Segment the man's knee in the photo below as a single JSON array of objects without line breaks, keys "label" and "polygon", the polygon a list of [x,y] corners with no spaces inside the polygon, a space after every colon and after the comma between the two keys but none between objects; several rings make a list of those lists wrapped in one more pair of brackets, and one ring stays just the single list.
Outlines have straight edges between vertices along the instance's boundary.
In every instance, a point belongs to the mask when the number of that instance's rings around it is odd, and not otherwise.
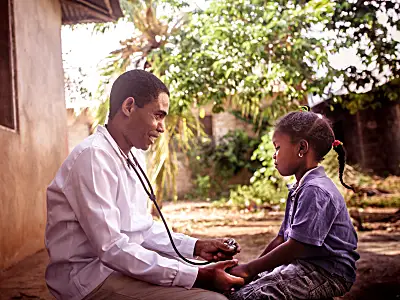
[{"label": "man's knee", "polygon": [[228,298],[227,297],[223,295],[218,293],[214,293],[217,294],[214,296],[216,297],[212,299],[219,300],[227,300]]},{"label": "man's knee", "polygon": [[208,295],[203,298],[199,299],[200,300],[228,300],[228,298],[222,294],[217,293],[213,293]]},{"label": "man's knee", "polygon": [[215,292],[210,291],[201,289],[193,289],[189,291],[191,291],[191,294],[189,298],[195,300],[228,300],[228,298],[222,294]]}]

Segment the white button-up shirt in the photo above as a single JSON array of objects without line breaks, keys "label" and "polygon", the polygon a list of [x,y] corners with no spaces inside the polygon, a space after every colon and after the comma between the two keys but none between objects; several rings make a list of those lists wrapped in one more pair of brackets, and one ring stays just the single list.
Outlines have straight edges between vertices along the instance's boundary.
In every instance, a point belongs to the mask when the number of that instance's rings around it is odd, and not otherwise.
[{"label": "white button-up shirt", "polygon": [[[197,276],[198,268],[186,264],[172,257],[176,257],[163,224],[154,221],[147,210],[148,197],[134,170],[128,166],[115,141],[104,127],[99,127],[96,133],[86,139],[72,151],[57,173],[47,190],[47,222],[45,240],[50,259],[46,272],[46,280],[51,293],[58,299],[81,299],[99,285],[115,270],[137,279],[158,285],[191,288]],[[173,232],[173,239],[179,251],[185,256],[192,258],[196,239]],[[145,168],[144,152],[133,147],[132,151],[141,166]]]}]

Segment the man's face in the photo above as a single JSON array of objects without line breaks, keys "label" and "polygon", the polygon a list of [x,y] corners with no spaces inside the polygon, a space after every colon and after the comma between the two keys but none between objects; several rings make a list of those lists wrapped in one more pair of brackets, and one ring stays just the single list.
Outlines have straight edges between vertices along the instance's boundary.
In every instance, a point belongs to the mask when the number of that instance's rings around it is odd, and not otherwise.
[{"label": "man's face", "polygon": [[286,134],[280,132],[275,130],[272,140],[275,148],[275,152],[273,156],[274,162],[275,162],[275,166],[279,173],[283,176],[289,176],[295,174],[300,165],[299,161],[298,152],[298,147],[296,143],[292,143],[290,136]]},{"label": "man's face", "polygon": [[165,130],[165,118],[168,113],[169,107],[169,96],[165,93],[161,93],[158,98],[148,103],[141,108],[135,105],[134,105],[125,128],[125,137],[131,145],[138,149],[147,150]]}]

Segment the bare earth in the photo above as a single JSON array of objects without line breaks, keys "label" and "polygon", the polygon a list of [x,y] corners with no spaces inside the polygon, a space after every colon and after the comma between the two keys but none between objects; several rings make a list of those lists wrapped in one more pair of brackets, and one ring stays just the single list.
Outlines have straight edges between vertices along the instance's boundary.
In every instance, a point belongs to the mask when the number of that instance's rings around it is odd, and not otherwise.
[{"label": "bare earth", "polygon": [[[283,217],[283,212],[268,212],[264,211],[253,213],[214,208],[209,202],[180,202],[175,204],[168,204],[163,208],[164,214],[170,225],[176,231],[182,232],[197,237],[233,237],[241,244],[242,252],[238,256],[239,262],[246,262],[258,256],[268,242],[276,235]],[[396,223],[380,223],[366,224],[372,231],[359,232],[359,251],[361,258],[357,264],[357,280],[351,291],[341,299],[351,300],[356,299],[400,299],[400,221]],[[44,272],[47,261],[47,251],[42,250],[0,274],[0,300],[11,299],[53,299],[47,290],[44,280]],[[363,212],[367,216],[378,214],[387,214],[394,213],[397,209],[370,209]]]}]

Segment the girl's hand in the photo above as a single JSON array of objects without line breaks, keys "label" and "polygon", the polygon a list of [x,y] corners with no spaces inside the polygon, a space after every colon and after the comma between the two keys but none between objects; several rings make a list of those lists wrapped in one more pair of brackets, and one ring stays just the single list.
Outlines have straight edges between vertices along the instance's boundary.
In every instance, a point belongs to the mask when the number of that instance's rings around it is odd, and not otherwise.
[{"label": "girl's hand", "polygon": [[245,281],[245,283],[248,283],[252,281],[252,280],[256,274],[252,274],[249,268],[248,264],[241,264],[243,265],[238,265],[228,269],[225,271],[232,275],[243,278]]}]

